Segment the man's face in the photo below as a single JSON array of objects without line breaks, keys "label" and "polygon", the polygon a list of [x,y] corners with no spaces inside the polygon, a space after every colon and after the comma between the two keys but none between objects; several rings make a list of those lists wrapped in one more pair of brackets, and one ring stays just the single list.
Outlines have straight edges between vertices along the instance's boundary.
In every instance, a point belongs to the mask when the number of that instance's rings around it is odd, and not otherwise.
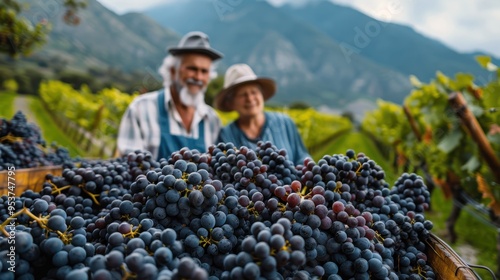
[{"label": "man's face", "polygon": [[210,69],[212,61],[209,57],[198,54],[186,54],[181,57],[180,65],[172,71],[174,85],[182,103],[187,106],[196,107],[204,102],[204,93],[210,79]]},{"label": "man's face", "polygon": [[209,82],[210,76],[210,69],[212,61],[209,57],[199,54],[184,54],[181,59],[181,62],[177,70],[175,77],[175,81],[181,84],[181,86],[186,87],[189,93],[196,94],[205,89]]}]

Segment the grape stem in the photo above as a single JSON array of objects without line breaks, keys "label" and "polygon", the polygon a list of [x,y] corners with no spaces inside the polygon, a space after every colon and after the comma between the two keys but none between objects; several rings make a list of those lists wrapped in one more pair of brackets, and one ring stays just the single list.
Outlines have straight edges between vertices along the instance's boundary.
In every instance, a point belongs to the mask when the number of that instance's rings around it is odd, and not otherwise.
[{"label": "grape stem", "polygon": [[360,172],[359,172],[362,167],[361,163],[355,172],[358,177],[360,174]]},{"label": "grape stem", "polygon": [[422,278],[427,279],[424,275],[423,272],[424,272],[423,268],[419,265],[418,265],[414,268],[412,268],[413,273],[414,272],[418,272],[416,273],[422,277]]},{"label": "grape stem", "polygon": [[64,233],[60,231],[56,231],[56,232],[59,236],[61,240],[62,240],[64,244],[70,244],[72,239],[72,235],[73,234],[69,233],[64,232]]},{"label": "grape stem", "polygon": [[[5,230],[5,226],[9,224],[11,220],[23,214],[25,214],[38,223],[40,227],[48,231],[50,231],[50,227],[49,229],[47,225],[48,223],[48,218],[50,215],[38,217],[33,214],[28,208],[24,207],[24,208],[15,213],[10,217],[5,220],[1,225],[0,223],[0,230],[5,236],[9,236],[9,233]],[[72,238],[72,234],[70,233],[65,232],[55,231],[59,236],[61,239],[65,244],[69,244],[70,243]]]},{"label": "grape stem", "polygon": [[52,192],[52,194],[55,194],[57,191],[57,194],[61,194],[61,191],[68,189],[72,186],[70,185],[68,185],[60,188],[54,184],[55,183],[49,181],[49,184],[55,189]]},{"label": "grape stem", "polygon": [[281,212],[285,212],[287,208],[286,209],[286,205],[280,202],[278,204],[278,208]]},{"label": "grape stem", "polygon": [[303,186],[303,187],[300,193],[302,196],[306,196],[307,190],[308,192],[308,187],[307,186]]},{"label": "grape stem", "polygon": [[254,215],[256,219],[257,217],[258,219],[258,217],[260,213],[254,208],[253,203],[251,205],[247,206],[247,208],[250,214]]},{"label": "grape stem", "polygon": [[127,269],[125,264],[122,264],[120,267],[123,272],[123,276],[122,279],[137,279],[137,275],[135,273],[131,272]]},{"label": "grape stem", "polygon": [[100,206],[100,204],[96,197],[100,196],[100,194],[94,194],[90,192],[84,188],[81,188],[85,193],[89,195],[95,204]]},{"label": "grape stem", "polygon": [[382,234],[379,234],[376,230],[375,232],[375,236],[376,236],[378,241],[382,243],[383,243],[384,239],[385,240],[381,235]]},{"label": "grape stem", "polygon": [[0,230],[4,235],[8,237],[9,235],[9,233],[5,230],[5,226],[7,226],[10,222],[11,220],[16,218],[18,216],[24,213],[26,208],[24,208],[19,211],[15,213],[10,217],[5,220],[1,225],[0,223]]},{"label": "grape stem", "polygon": [[22,142],[23,140],[23,138],[22,137],[18,137],[14,136],[9,132],[6,136],[0,137],[0,143],[6,142],[8,141],[12,143],[17,142]]},{"label": "grape stem", "polygon": [[217,244],[218,242],[211,237],[212,230],[211,228],[209,232],[210,236],[210,237],[201,236],[200,239],[199,243],[203,246],[201,247],[205,247],[211,244]]},{"label": "grape stem", "polygon": [[340,194],[341,193],[342,193],[340,190],[341,186],[342,188],[342,183],[338,181],[337,180],[336,185],[334,192],[336,192]]},{"label": "grape stem", "polygon": [[[76,187],[78,187],[84,192],[88,195],[89,195],[95,204],[100,206],[100,204],[97,198],[101,194],[95,194],[90,192],[84,188],[83,184],[81,184]],[[62,186],[64,187],[59,187],[52,182],[50,181],[47,182],[53,187],[52,194],[61,194],[62,192],[63,191],[72,187],[72,185]]]},{"label": "grape stem", "polygon": [[142,225],[140,223],[135,230],[130,229],[132,230],[128,233],[124,234],[122,234],[124,238],[125,237],[134,238],[139,236],[139,231]]}]

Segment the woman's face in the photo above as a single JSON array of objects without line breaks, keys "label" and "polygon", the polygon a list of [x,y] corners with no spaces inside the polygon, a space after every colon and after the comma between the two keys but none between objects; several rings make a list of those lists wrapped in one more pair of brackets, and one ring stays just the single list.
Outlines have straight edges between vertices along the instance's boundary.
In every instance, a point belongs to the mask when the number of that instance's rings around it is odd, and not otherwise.
[{"label": "woman's face", "polygon": [[240,117],[251,117],[263,113],[264,109],[264,99],[259,85],[255,83],[250,84],[246,84],[238,86],[235,90],[232,103],[233,109],[239,113]]}]

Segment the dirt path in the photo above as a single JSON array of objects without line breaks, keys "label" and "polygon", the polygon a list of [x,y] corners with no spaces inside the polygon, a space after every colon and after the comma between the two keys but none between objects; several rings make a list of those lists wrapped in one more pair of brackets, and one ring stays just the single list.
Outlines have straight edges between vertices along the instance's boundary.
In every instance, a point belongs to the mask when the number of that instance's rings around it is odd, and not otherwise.
[{"label": "dirt path", "polygon": [[28,122],[37,124],[36,119],[36,118],[31,110],[30,110],[29,106],[30,98],[24,95],[17,95],[15,99],[14,100],[14,105],[15,113],[17,113],[17,111],[22,111],[22,112],[26,117]]},{"label": "dirt path", "polygon": [[476,249],[470,245],[466,244],[461,244],[463,245],[458,246],[456,250],[456,251],[462,258],[465,261],[469,264],[478,264],[477,255],[478,254],[477,249]]}]

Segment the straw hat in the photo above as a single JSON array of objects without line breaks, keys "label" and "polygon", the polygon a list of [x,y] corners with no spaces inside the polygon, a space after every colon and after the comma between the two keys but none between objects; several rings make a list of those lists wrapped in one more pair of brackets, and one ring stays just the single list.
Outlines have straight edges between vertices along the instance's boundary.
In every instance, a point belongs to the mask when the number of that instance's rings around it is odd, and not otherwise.
[{"label": "straw hat", "polygon": [[214,103],[214,107],[221,111],[228,112],[233,110],[230,105],[231,97],[237,87],[244,84],[255,83],[260,84],[264,100],[268,100],[270,98],[275,94],[276,89],[276,85],[273,79],[262,77],[258,77],[250,67],[249,65],[245,64],[235,64],[228,68],[225,74],[224,84],[223,89],[219,92],[215,98]]},{"label": "straw hat", "polygon": [[195,32],[190,32],[185,35],[180,41],[177,47],[171,48],[167,50],[173,55],[178,55],[186,53],[200,53],[209,56],[213,60],[215,60],[224,57],[221,53],[214,49],[210,47],[208,35],[202,32],[194,31]]}]

